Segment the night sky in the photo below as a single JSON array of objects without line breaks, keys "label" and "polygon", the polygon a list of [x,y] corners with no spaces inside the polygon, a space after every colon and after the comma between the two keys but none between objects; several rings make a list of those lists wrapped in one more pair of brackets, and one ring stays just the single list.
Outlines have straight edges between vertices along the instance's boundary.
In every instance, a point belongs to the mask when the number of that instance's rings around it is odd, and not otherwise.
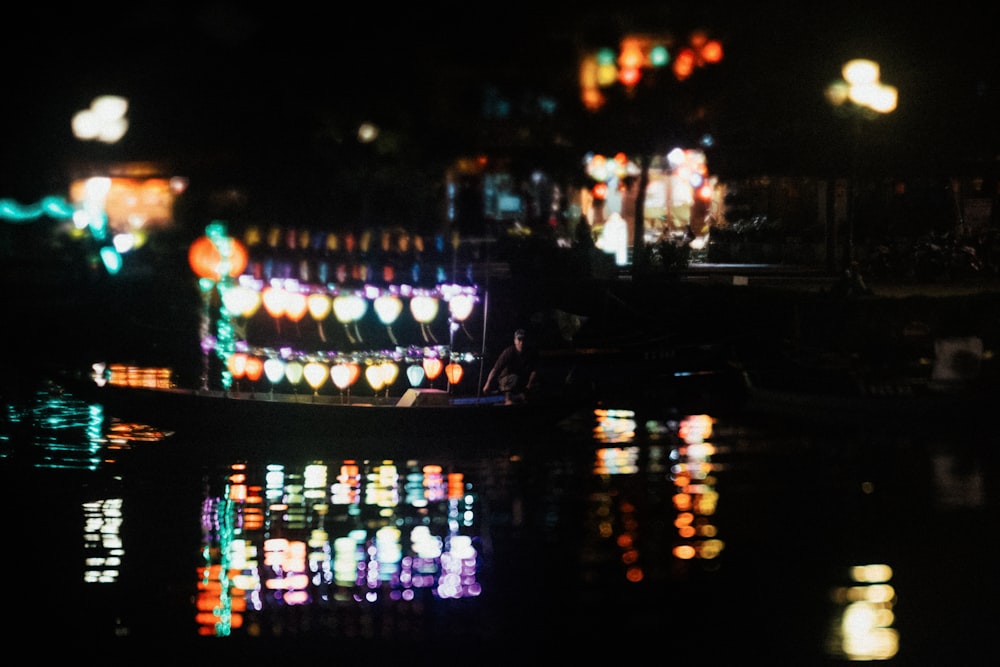
[{"label": "night sky", "polygon": [[[220,185],[278,183],[282,189],[302,188],[300,200],[317,197],[335,206],[338,183],[354,188],[373,156],[361,152],[353,133],[361,119],[373,118],[385,131],[382,160],[410,170],[439,170],[450,158],[480,149],[483,90],[492,85],[519,112],[530,94],[553,94],[567,114],[579,114],[575,95],[577,53],[581,45],[612,41],[624,31],[666,29],[678,36],[699,26],[723,41],[727,58],[684,92],[710,111],[707,125],[717,138],[717,166],[738,173],[758,171],[818,173],[841,170],[847,126],[823,99],[823,90],[850,57],[867,56],[882,63],[882,79],[899,88],[899,109],[866,134],[895,171],[960,168],[965,161],[994,163],[998,148],[997,45],[984,10],[963,10],[961,4],[861,3],[848,4],[748,3],[734,11],[730,3],[625,3],[610,11],[601,3],[423,3],[406,8],[370,4],[348,8],[290,3],[254,8],[215,1],[178,9],[166,2],[116,15],[109,9],[30,6],[1,42],[5,85],[1,196],[27,201],[65,188],[67,165],[82,161],[169,160],[182,172]],[[79,142],[71,134],[70,117],[101,93],[123,94],[131,100],[129,134],[115,146]],[[586,137],[570,133],[571,151],[589,151]],[[852,5],[878,5],[852,15]]]}]

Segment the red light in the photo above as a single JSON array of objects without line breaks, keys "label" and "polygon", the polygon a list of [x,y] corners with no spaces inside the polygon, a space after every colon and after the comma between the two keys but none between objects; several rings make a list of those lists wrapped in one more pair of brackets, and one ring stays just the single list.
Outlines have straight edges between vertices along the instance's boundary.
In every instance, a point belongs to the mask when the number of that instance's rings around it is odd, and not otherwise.
[{"label": "red light", "polygon": [[623,67],[619,73],[619,79],[624,86],[633,86],[637,84],[641,77],[641,73],[639,67]]},{"label": "red light", "polygon": [[711,40],[704,44],[700,50],[700,56],[705,63],[714,64],[720,62],[723,57],[723,52],[721,43],[716,40]]},{"label": "red light", "polygon": [[607,183],[596,183],[592,189],[592,193],[595,199],[600,200],[605,200],[607,196]]}]

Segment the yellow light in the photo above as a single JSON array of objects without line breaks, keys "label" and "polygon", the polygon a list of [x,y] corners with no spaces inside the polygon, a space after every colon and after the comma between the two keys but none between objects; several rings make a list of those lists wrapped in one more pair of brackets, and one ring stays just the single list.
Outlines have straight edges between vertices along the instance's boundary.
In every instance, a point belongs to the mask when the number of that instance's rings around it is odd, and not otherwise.
[{"label": "yellow light", "polygon": [[384,294],[377,297],[374,301],[374,308],[379,319],[384,325],[390,325],[395,322],[401,313],[403,308],[402,300],[397,296],[390,294]]},{"label": "yellow light", "polygon": [[415,319],[420,323],[424,324],[432,322],[437,315],[439,306],[437,298],[427,295],[415,295],[410,302],[410,309]]},{"label": "yellow light", "polygon": [[303,368],[303,374],[307,382],[314,390],[318,390],[326,381],[330,374],[328,366],[322,362],[312,361],[306,364]]},{"label": "yellow light", "polygon": [[309,313],[315,320],[320,321],[326,318],[330,313],[332,309],[332,300],[327,294],[318,292],[309,294],[307,300]]},{"label": "yellow light", "polygon": [[357,321],[361,319],[367,310],[367,301],[361,296],[354,294],[343,294],[336,296],[333,300],[333,312],[338,321],[345,324]]}]

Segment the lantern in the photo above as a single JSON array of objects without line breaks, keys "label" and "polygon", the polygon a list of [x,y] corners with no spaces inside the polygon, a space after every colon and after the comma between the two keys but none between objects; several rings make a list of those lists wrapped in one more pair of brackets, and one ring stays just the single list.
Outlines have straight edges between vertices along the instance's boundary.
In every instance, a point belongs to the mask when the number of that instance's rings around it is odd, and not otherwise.
[{"label": "lantern", "polygon": [[285,377],[291,384],[296,385],[301,382],[304,370],[302,363],[297,361],[290,361],[285,366]]},{"label": "lantern", "polygon": [[263,365],[264,373],[272,385],[279,383],[285,376],[285,364],[280,358],[267,358]]},{"label": "lantern", "polygon": [[[362,339],[357,328],[357,322],[363,317],[367,310],[367,301],[361,296],[357,294],[341,294],[334,297],[332,304],[334,314],[338,321],[343,324],[348,338],[352,343],[358,342]],[[351,327],[352,323],[354,325],[353,334]]]},{"label": "lantern", "polygon": [[239,379],[245,375],[247,359],[248,355],[246,353],[238,352],[231,355],[230,356],[227,361],[227,368],[234,378]]},{"label": "lantern", "polygon": [[406,370],[407,379],[412,387],[417,387],[424,381],[425,373],[423,366],[417,364],[413,364],[408,366]]},{"label": "lantern", "polygon": [[320,292],[314,292],[307,297],[308,309],[310,314],[315,320],[320,321],[324,320],[330,313],[332,309],[332,300],[327,294]]},{"label": "lantern", "polygon": [[200,237],[191,244],[188,255],[189,265],[196,275],[202,278],[218,282],[224,277],[236,277],[242,274],[248,264],[248,254],[245,246],[237,240],[220,234],[213,234]]},{"label": "lantern", "polygon": [[250,317],[255,314],[261,304],[261,297],[259,292],[253,288],[242,285],[235,285],[230,287],[226,287],[221,290],[222,303],[226,309],[231,313],[245,317]]},{"label": "lantern", "polygon": [[396,321],[402,311],[403,305],[402,300],[397,296],[393,294],[383,294],[375,298],[373,305],[379,319],[387,328],[388,334],[393,344],[397,344],[392,328],[392,324]]},{"label": "lantern", "polygon": [[450,384],[454,385],[460,382],[464,374],[464,370],[461,364],[453,361],[446,366],[445,369],[446,376]]},{"label": "lantern", "polygon": [[443,368],[443,362],[438,357],[425,357],[422,362],[423,369],[427,378],[432,381],[439,376]]},{"label": "lantern", "polygon": [[265,309],[271,317],[276,319],[281,317],[285,313],[287,300],[287,293],[283,288],[270,286],[264,289],[262,293],[262,302]]},{"label": "lantern", "polygon": [[435,340],[429,328],[429,324],[434,320],[437,315],[439,306],[438,299],[432,296],[425,294],[417,294],[411,298],[410,305],[410,310],[416,321],[420,323],[422,333],[425,341],[430,341]]},{"label": "lantern", "polygon": [[261,378],[264,367],[264,363],[260,358],[253,355],[247,355],[245,363],[245,374],[247,378],[253,382],[257,382]]},{"label": "lantern", "polygon": [[385,379],[383,370],[380,364],[373,364],[366,367],[365,374],[366,379],[371,387],[376,392],[380,391],[383,387],[385,383]]},{"label": "lantern", "polygon": [[339,390],[344,390],[350,386],[353,380],[352,374],[351,364],[343,363],[334,365],[331,369],[331,378]]},{"label": "lantern", "polygon": [[303,374],[308,384],[317,392],[322,385],[326,382],[327,377],[330,375],[328,366],[322,362],[314,361],[309,361],[303,368]]},{"label": "lantern", "polygon": [[301,292],[291,291],[287,291],[285,302],[285,316],[294,322],[300,321],[304,316],[308,308],[307,296]]}]

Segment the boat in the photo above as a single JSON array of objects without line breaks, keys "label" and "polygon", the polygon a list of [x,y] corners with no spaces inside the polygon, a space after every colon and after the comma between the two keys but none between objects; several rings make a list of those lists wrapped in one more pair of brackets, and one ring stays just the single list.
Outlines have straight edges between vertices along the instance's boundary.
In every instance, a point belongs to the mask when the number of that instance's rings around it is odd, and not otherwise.
[{"label": "boat", "polygon": [[751,365],[744,367],[745,399],[741,408],[745,414],[767,420],[777,419],[828,426],[948,429],[957,423],[991,422],[1000,401],[1000,381],[990,363],[993,356],[978,336],[935,339],[930,356],[887,367],[860,360],[857,355],[826,351],[794,355],[767,366]]},{"label": "boat", "polygon": [[[506,404],[503,395],[457,396],[439,388],[410,388],[397,397],[364,397],[360,399],[318,392],[286,393],[269,391],[196,389],[161,385],[106,381],[107,373],[76,374],[57,381],[65,392],[100,406],[115,419],[152,425],[160,431],[182,436],[183,442],[210,443],[216,448],[235,441],[247,453],[293,447],[295,442],[327,442],[329,447],[355,451],[355,445],[378,440],[380,456],[406,456],[435,454],[459,454],[463,451],[442,451],[442,447],[458,447],[482,455],[494,447],[499,451],[539,439],[578,409],[578,404],[551,398]],[[133,377],[146,371],[163,369],[132,369]]]}]

